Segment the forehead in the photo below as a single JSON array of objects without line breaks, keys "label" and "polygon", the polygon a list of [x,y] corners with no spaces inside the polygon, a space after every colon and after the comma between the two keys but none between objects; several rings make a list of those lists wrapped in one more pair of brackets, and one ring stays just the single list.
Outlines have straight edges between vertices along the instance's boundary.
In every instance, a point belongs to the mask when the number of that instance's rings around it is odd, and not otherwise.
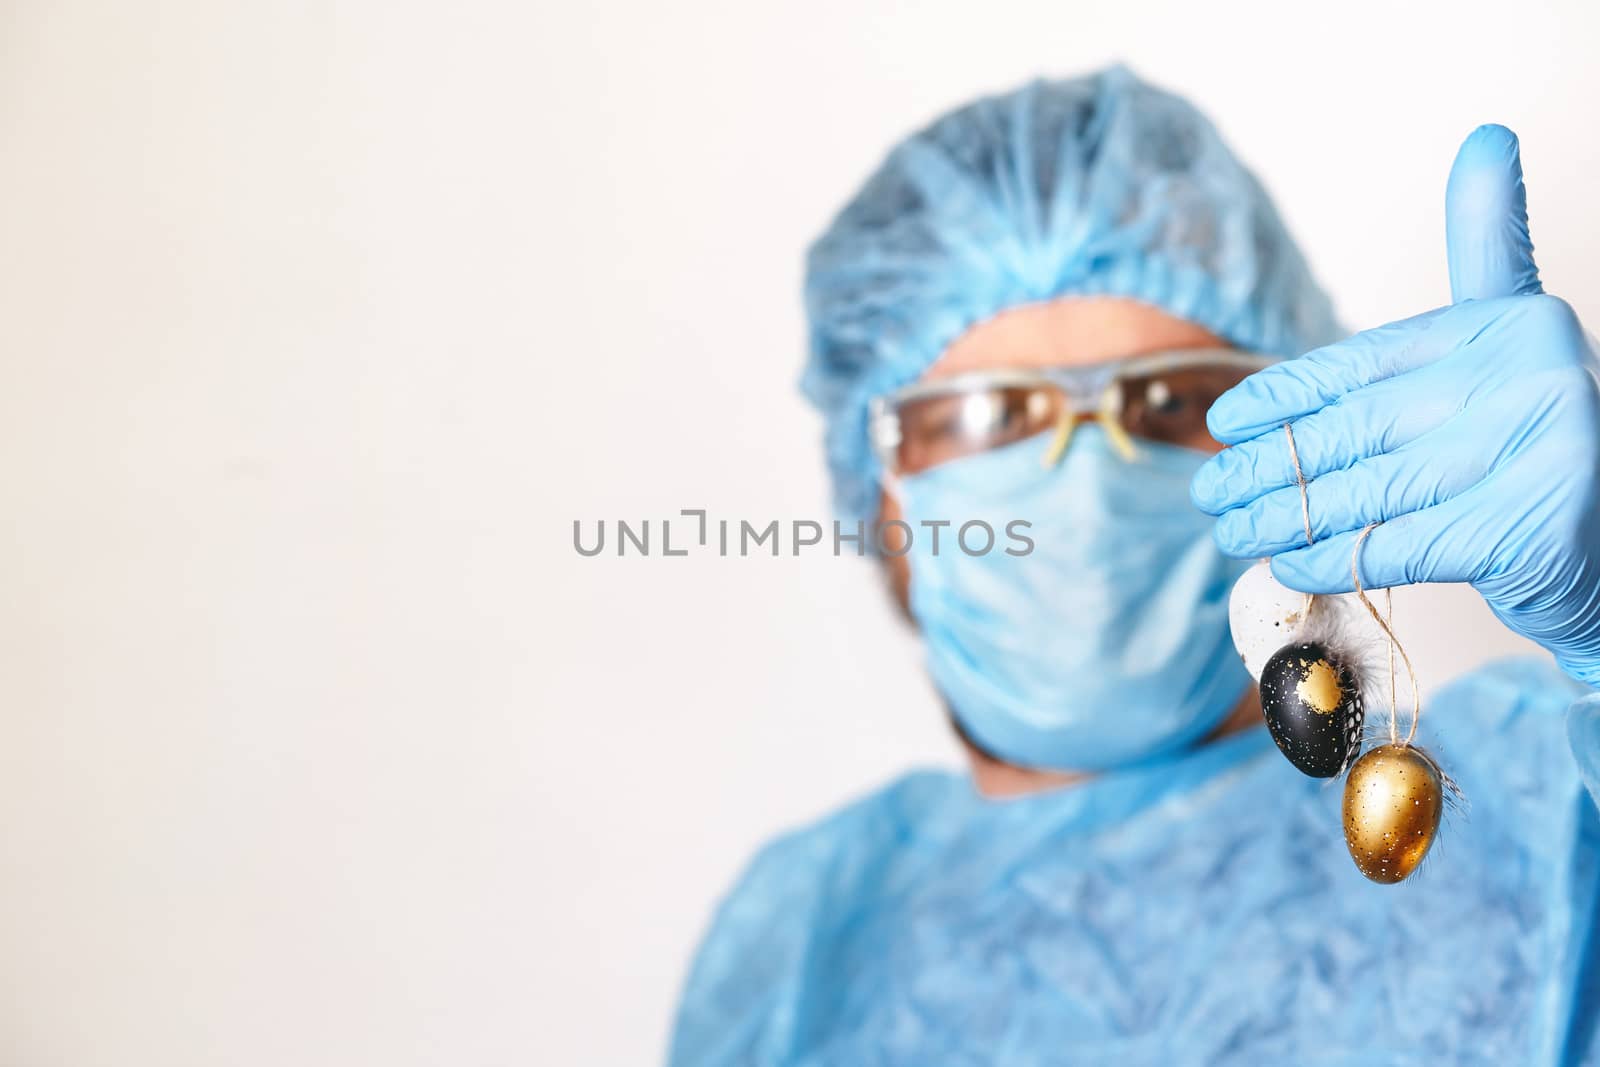
[{"label": "forehead", "polygon": [[1104,362],[1163,350],[1202,347],[1232,347],[1208,330],[1144,303],[1119,297],[1069,297],[1011,308],[974,326],[951,343],[922,377],[929,380],[977,370],[1068,366]]}]

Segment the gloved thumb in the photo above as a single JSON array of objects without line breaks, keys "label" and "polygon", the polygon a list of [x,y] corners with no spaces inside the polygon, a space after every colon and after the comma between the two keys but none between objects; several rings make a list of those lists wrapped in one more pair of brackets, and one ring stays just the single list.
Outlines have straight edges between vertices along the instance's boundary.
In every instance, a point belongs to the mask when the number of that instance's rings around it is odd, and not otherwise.
[{"label": "gloved thumb", "polygon": [[1519,143],[1515,133],[1503,126],[1490,124],[1478,127],[1462,143],[1450,173],[1446,195],[1446,223],[1449,275],[1453,302],[1542,293],[1529,233]]}]

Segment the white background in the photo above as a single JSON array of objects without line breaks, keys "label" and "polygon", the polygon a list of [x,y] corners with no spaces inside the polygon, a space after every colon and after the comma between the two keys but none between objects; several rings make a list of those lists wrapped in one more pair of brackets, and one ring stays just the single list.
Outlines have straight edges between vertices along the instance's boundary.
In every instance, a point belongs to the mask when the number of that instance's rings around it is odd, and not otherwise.
[{"label": "white background", "polygon": [[[579,559],[571,521],[666,516],[688,506],[751,519],[827,517],[817,421],[793,392],[804,344],[798,297],[802,248],[896,138],[974,94],[1125,58],[1145,76],[1193,95],[1273,190],[1350,325],[1373,325],[1447,300],[1441,197],[1455,144],[1477,122],[1504,121],[1523,135],[1534,236],[1547,285],[1600,322],[1596,24],[1591,5],[1064,3],[676,3],[672,4],[118,3],[14,0],[0,7],[0,360],[0,1062],[10,1067],[635,1064],[659,1060],[684,967],[715,899],[764,835],[815,816],[913,763],[954,758],[940,715],[867,564],[828,558]],[[1400,619],[1429,685],[1515,645],[1463,589],[1406,597]]]}]

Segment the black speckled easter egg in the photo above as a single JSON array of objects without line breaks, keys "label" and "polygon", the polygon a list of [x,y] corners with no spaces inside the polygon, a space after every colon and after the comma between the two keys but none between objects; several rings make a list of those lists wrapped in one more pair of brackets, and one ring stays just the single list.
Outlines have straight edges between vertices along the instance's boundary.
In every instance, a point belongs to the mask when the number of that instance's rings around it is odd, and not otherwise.
[{"label": "black speckled easter egg", "polygon": [[1354,671],[1320,643],[1286,645],[1267,660],[1259,680],[1263,714],[1275,743],[1290,762],[1309,777],[1329,778],[1341,773],[1360,752],[1364,716],[1359,687]]}]

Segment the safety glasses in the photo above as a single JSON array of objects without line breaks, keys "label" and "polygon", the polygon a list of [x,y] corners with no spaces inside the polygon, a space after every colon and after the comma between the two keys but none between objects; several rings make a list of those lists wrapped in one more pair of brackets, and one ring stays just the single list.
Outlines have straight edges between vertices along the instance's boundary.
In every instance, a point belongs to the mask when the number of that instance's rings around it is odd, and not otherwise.
[{"label": "safety glasses", "polygon": [[1153,353],[1102,364],[1056,368],[979,371],[913,384],[873,400],[870,410],[872,441],[885,471],[896,476],[915,474],[944,463],[1049,433],[1048,443],[1041,442],[1041,462],[1048,467],[1059,461],[1077,426],[1086,421],[1098,422],[1119,454],[1130,462],[1138,459],[1140,440],[1197,448],[1212,444],[1204,419],[1213,401],[1248,375],[1275,362],[1272,358],[1226,349],[1190,349]]}]

